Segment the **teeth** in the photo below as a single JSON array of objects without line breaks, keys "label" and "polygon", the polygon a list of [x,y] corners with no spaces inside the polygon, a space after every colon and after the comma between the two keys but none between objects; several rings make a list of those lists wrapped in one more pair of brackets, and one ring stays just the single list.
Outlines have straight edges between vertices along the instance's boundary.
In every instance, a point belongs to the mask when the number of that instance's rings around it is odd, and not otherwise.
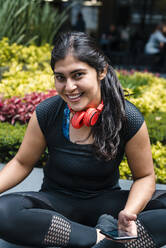
[{"label": "teeth", "polygon": [[69,96],[68,94],[68,98],[74,99],[80,97],[81,95],[82,94],[78,94],[76,95],[71,95]]}]

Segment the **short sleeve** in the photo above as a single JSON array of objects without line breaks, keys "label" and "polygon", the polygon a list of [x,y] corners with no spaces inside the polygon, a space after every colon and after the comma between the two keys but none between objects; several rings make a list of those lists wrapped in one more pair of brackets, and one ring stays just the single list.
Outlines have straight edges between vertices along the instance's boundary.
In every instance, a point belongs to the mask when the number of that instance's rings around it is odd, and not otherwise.
[{"label": "short sleeve", "polygon": [[37,105],[36,110],[36,114],[39,125],[44,135],[45,135],[47,131],[50,127],[52,125],[54,125],[55,120],[59,111],[61,106],[62,106],[63,101],[60,96],[57,95],[49,98],[48,98]]},{"label": "short sleeve", "polygon": [[144,121],[144,117],[143,116],[136,106],[134,105],[130,102],[126,100],[125,99],[125,104],[126,120],[124,133],[125,139],[126,142],[132,138],[137,132],[141,127]]}]

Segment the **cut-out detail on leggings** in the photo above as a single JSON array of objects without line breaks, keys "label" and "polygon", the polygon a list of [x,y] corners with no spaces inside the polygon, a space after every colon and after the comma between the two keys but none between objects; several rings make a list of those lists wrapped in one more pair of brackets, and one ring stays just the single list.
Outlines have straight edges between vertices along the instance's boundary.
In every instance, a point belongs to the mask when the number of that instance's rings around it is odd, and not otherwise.
[{"label": "cut-out detail on leggings", "polygon": [[58,216],[53,216],[50,227],[49,228],[48,232],[45,237],[44,240],[44,244],[48,245],[49,246],[53,245],[56,246],[66,246],[69,242],[69,238],[71,231],[71,227],[69,223],[65,220]]},{"label": "cut-out detail on leggings", "polygon": [[135,240],[125,243],[125,248],[156,248],[156,245],[149,234],[148,233],[138,219],[136,222],[137,226],[138,236],[138,238],[139,239]]}]

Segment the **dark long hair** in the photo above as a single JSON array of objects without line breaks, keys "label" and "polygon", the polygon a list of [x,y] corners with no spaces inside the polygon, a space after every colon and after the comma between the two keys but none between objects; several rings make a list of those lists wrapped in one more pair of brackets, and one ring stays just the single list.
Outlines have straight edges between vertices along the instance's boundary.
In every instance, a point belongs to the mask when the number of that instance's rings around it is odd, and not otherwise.
[{"label": "dark long hair", "polygon": [[104,103],[104,108],[96,124],[92,127],[91,132],[94,139],[94,143],[93,144],[95,153],[99,159],[101,158],[107,161],[113,159],[117,154],[118,148],[120,141],[120,131],[122,127],[125,117],[124,102],[124,98],[123,91],[114,70],[110,65],[109,60],[104,54],[97,46],[93,38],[84,33],[80,32],[67,32],[59,35],[55,41],[55,46],[52,51],[51,62],[51,67],[54,72],[56,62],[60,60],[65,58],[68,53],[70,53],[76,58],[92,67],[96,70],[98,77],[107,67],[107,73],[105,77],[101,82],[101,96]]}]

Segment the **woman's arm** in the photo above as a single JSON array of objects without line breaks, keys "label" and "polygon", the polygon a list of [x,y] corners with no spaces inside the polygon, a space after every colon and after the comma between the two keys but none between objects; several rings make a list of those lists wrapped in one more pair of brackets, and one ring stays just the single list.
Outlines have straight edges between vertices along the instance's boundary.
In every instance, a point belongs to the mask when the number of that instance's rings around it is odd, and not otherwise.
[{"label": "woman's arm", "polygon": [[29,122],[23,141],[17,153],[13,159],[8,163],[5,166],[0,172],[0,193],[1,193],[13,187],[25,179],[29,174],[40,157],[46,146],[46,142],[44,137],[41,131],[36,117],[36,113],[34,112]]},{"label": "woman's arm", "polygon": [[126,145],[125,150],[129,166],[131,170],[133,178],[133,183],[129,194],[128,199],[124,208],[119,214],[119,228],[123,228],[123,226],[129,227],[132,222],[129,221],[136,220],[137,215],[142,211],[147,204],[151,198],[155,190],[155,178],[154,169],[151,151],[150,143],[147,129],[145,121],[139,130],[134,137],[130,139]]},{"label": "woman's arm", "polygon": [[155,190],[155,176],[153,163],[149,138],[147,128],[145,122],[144,122],[142,126],[138,132],[136,134],[126,145],[125,151],[127,158],[129,166],[131,170],[134,182],[131,188],[127,203],[126,202],[125,210],[136,214],[143,210],[146,205],[151,198]]}]

